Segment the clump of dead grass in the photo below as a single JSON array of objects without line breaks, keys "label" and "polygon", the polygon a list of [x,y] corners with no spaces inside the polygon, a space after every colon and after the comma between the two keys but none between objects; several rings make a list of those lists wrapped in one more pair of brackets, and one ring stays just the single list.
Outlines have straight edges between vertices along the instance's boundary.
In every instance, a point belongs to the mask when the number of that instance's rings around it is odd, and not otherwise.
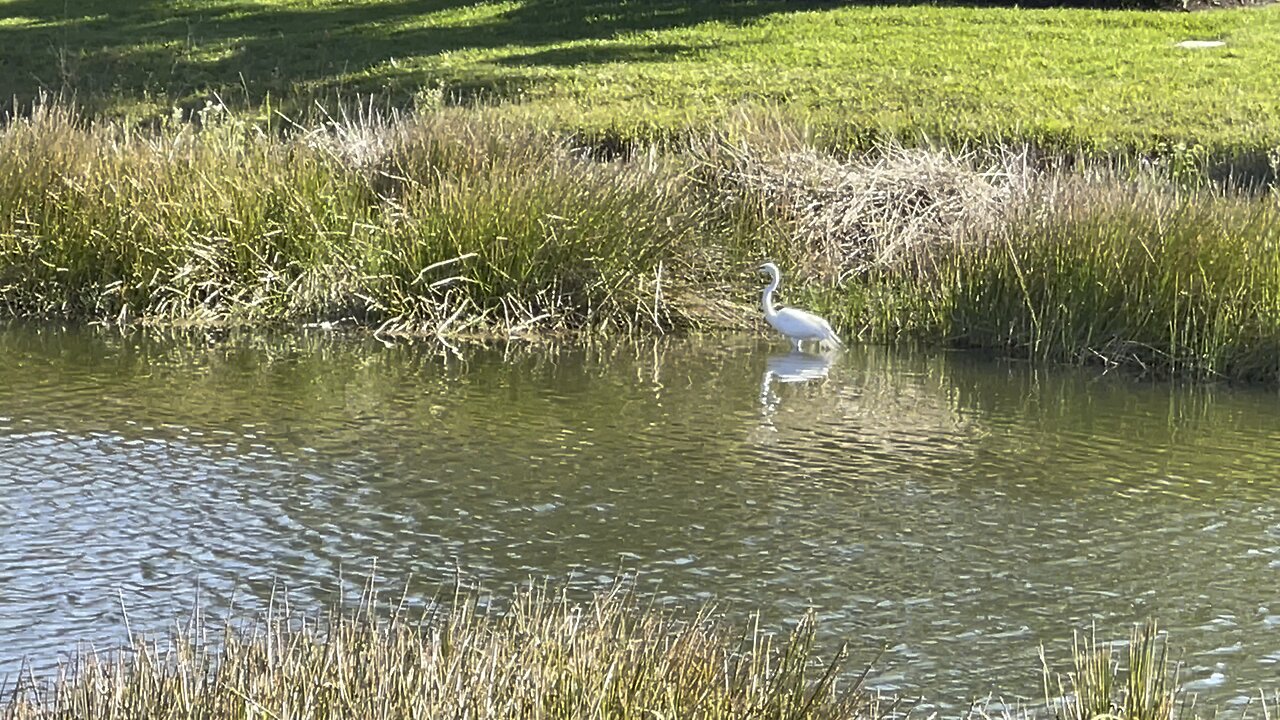
[{"label": "clump of dead grass", "polygon": [[813,273],[838,284],[878,271],[915,274],[929,271],[938,252],[950,252],[956,244],[980,238],[1003,221],[1012,207],[1026,196],[1032,175],[1024,152],[958,154],[935,149],[887,145],[868,153],[840,156],[824,151],[793,135],[771,149],[766,145],[738,145],[721,154],[732,162],[725,169],[732,192],[751,196],[767,211],[786,221],[798,260]]}]

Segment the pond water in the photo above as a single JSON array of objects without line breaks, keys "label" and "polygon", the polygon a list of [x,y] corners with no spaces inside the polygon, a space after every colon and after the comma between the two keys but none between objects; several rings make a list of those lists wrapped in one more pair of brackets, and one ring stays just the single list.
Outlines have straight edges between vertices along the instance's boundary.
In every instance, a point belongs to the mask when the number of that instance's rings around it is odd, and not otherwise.
[{"label": "pond water", "polygon": [[433,342],[396,345],[329,335],[190,337],[9,327],[0,332],[0,677],[55,666],[83,642],[110,648],[124,638],[123,604],[133,631],[163,631],[198,602],[209,611],[261,603],[277,580],[296,604],[324,606],[342,576],[357,586],[375,559],[384,581],[425,597],[457,576],[500,593],[533,577],[590,589],[634,571],[642,588],[688,604],[716,598],[735,613],[758,609],[774,625],[815,610],[826,642],[848,641],[857,660],[878,658],[871,683],[951,711],[994,691],[1010,701],[1041,698],[1038,648],[1063,659],[1076,628],[1123,639],[1132,623],[1154,617],[1169,631],[1185,684],[1205,702],[1227,705],[1280,685],[1280,403],[1274,390],[1143,382],[1087,370],[1049,369],[964,355],[852,348],[834,359],[789,355],[785,344],[744,336],[589,348],[511,348],[450,352]]}]

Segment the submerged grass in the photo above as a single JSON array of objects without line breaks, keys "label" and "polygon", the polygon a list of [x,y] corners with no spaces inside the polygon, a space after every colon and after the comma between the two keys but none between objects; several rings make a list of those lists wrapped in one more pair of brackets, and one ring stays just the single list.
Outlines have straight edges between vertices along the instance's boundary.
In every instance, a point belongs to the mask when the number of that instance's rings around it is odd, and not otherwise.
[{"label": "submerged grass", "polygon": [[418,615],[399,605],[387,611],[367,599],[358,609],[337,609],[321,619],[286,611],[270,613],[252,625],[230,625],[214,640],[197,628],[174,632],[165,643],[137,641],[130,651],[111,660],[87,656],[53,683],[20,685],[0,708],[3,720],[130,718],[465,718],[627,719],[679,718],[874,719],[888,716],[896,706],[863,690],[860,680],[844,674],[844,651],[825,662],[816,658],[814,621],[807,617],[786,637],[724,623],[710,608],[686,613],[647,605],[619,590],[579,604],[537,588],[517,592],[504,613],[482,609],[474,596],[459,596]]},{"label": "submerged grass", "polygon": [[401,117],[364,112],[312,127],[262,127],[211,104],[194,123],[174,121],[154,130],[87,120],[55,103],[0,128],[0,309],[12,316],[174,324],[248,324],[349,321],[390,333],[488,337],[604,330],[647,333],[697,328],[741,328],[757,324],[755,264],[768,257],[784,266],[784,298],[831,316],[843,333],[877,341],[918,341],[1000,349],[1043,360],[1123,365],[1150,373],[1280,380],[1280,194],[1213,184],[1183,175],[1176,164],[1049,160],[1024,152],[968,152],[889,146],[854,154],[833,151],[806,129],[774,116],[747,116],[717,133],[612,154],[505,116],[455,108]]}]

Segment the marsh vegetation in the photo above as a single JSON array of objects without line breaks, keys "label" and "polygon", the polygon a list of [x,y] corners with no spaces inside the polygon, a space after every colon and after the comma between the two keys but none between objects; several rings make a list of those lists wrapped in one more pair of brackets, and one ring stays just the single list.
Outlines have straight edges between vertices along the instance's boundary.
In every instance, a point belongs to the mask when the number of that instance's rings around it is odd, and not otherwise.
[{"label": "marsh vegetation", "polygon": [[743,114],[734,125],[683,140],[610,154],[537,126],[460,108],[402,117],[360,114],[310,127],[266,128],[211,104],[195,118],[153,131],[84,118],[53,104],[0,129],[0,305],[11,316],[189,324],[354,323],[389,333],[491,337],[605,330],[638,332],[751,327],[757,323],[755,264],[772,257],[789,270],[783,297],[828,315],[845,334],[876,341],[917,341],[992,348],[1049,360],[1127,365],[1154,373],[1273,380],[1280,352],[1280,199],[1274,192],[1184,176],[1175,163],[1048,159],[1028,151],[955,151],[892,145],[855,153],[836,151],[803,128],[777,116]]},{"label": "marsh vegetation", "polygon": [[857,677],[844,675],[844,651],[825,661],[816,656],[814,619],[803,618],[789,635],[780,636],[752,626],[730,627],[710,608],[684,612],[652,606],[621,590],[581,603],[535,588],[516,592],[504,613],[480,606],[477,594],[448,596],[426,610],[382,605],[367,596],[361,605],[313,618],[283,609],[209,635],[198,623],[181,628],[162,641],[138,640],[126,653],[112,657],[86,656],[53,684],[21,684],[0,711],[4,720],[128,718],[284,718],[621,718],[885,718],[896,704],[864,691]]},{"label": "marsh vegetation", "polygon": [[[784,265],[788,298],[834,318],[841,333],[865,339],[994,348],[1021,356],[1128,366],[1152,374],[1273,380],[1278,373],[1276,195],[1266,189],[1276,173],[1275,68],[1266,55],[1280,31],[1280,11],[1273,7],[1206,13],[802,3],[761,0],[729,4],[551,2],[360,4],[274,0],[252,8],[210,0],[169,8],[96,0],[73,8],[11,2],[0,22],[0,41],[18,51],[0,94],[13,99],[0,132],[0,306],[11,316],[177,324],[353,323],[391,333],[488,337],[592,331],[654,332],[754,326],[754,285],[746,271],[766,257]],[[1176,45],[1185,38],[1220,39],[1223,46],[1192,52]]]}]

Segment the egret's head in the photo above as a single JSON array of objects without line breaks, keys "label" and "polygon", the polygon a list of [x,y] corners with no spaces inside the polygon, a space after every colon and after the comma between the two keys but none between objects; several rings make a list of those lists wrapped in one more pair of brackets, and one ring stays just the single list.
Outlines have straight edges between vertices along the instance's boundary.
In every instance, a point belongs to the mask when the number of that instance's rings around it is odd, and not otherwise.
[{"label": "egret's head", "polygon": [[780,274],[779,270],[775,264],[771,262],[767,262],[760,265],[757,269],[759,273],[771,276],[776,277]]}]

